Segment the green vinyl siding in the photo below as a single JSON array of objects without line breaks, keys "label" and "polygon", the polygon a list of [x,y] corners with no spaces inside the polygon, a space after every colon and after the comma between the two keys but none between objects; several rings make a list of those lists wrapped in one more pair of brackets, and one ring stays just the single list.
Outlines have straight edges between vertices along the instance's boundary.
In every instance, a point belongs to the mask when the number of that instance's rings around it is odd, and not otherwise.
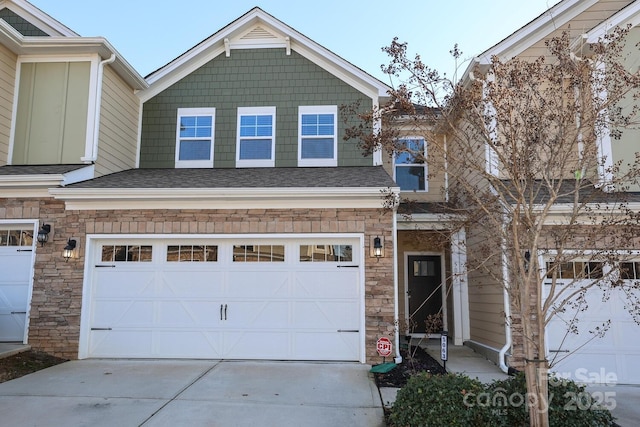
[{"label": "green vinyl siding", "polygon": [[80,163],[85,152],[88,106],[90,67],[90,62],[80,62],[64,63],[49,62],[45,63],[23,63],[21,67],[15,136],[13,154],[13,164],[67,164]]},{"label": "green vinyl siding", "polygon": [[[287,55],[285,49],[247,49],[231,51],[230,58],[222,54],[145,103],[143,109],[140,168],[173,168],[175,163],[176,125],[178,108],[216,108],[214,150],[214,167],[233,168],[236,164],[237,107],[276,106],[275,167],[297,167],[298,147],[298,107],[313,105],[345,105],[360,100],[363,110],[372,108],[371,99],[294,51]],[[342,120],[338,116],[338,166],[363,166],[372,164],[372,157],[365,157],[354,141],[343,142],[344,126]]]},{"label": "green vinyl siding", "polygon": [[3,8],[5,9],[0,10],[0,19],[2,19],[6,22],[23,36],[37,36],[48,37],[49,35],[28,21],[18,15],[14,12],[7,8]]}]

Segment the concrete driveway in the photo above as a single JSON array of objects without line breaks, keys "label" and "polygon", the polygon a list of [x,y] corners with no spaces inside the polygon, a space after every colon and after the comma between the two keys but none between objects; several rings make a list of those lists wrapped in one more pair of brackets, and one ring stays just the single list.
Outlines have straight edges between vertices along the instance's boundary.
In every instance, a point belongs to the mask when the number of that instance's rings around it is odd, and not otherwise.
[{"label": "concrete driveway", "polygon": [[351,364],[283,362],[140,360],[83,360],[64,363],[0,385],[0,424],[39,426],[258,426],[384,426],[380,396],[366,365]]}]

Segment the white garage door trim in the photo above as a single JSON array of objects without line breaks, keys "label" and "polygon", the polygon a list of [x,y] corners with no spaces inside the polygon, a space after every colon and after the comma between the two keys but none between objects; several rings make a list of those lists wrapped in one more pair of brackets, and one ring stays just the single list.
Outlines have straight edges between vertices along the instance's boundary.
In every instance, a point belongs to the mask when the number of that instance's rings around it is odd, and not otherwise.
[{"label": "white garage door trim", "polygon": [[22,219],[12,219],[10,220],[0,220],[0,229],[15,228],[27,229],[32,230],[33,235],[31,249],[20,249],[20,251],[31,251],[31,255],[29,263],[29,279],[27,291],[26,310],[24,322],[24,331],[21,340],[24,344],[28,343],[28,336],[30,315],[34,277],[34,271],[36,251],[36,246],[37,242],[35,236],[37,236],[38,224],[38,220]]},{"label": "white garage door trim", "polygon": [[80,359],[91,357],[91,327],[90,322],[92,318],[91,309],[94,295],[92,295],[96,270],[94,266],[100,245],[108,241],[119,242],[134,241],[138,244],[145,242],[156,244],[163,240],[172,243],[186,242],[192,244],[196,241],[220,242],[226,244],[236,241],[240,244],[248,244],[249,241],[258,243],[263,241],[267,244],[280,241],[290,244],[300,242],[307,244],[315,239],[327,243],[332,239],[338,241],[348,241],[359,250],[354,252],[356,258],[348,264],[359,265],[358,283],[359,301],[358,300],[359,311],[357,321],[359,325],[358,348],[358,358],[361,363],[365,363],[365,340],[366,336],[365,321],[365,289],[364,266],[365,260],[364,239],[363,235],[354,233],[328,234],[312,233],[314,234],[232,234],[228,235],[212,234],[158,234],[154,235],[144,234],[123,234],[119,235],[105,234],[92,234],[87,236],[87,243],[85,247],[85,262],[81,318],[80,338],[78,355]]}]

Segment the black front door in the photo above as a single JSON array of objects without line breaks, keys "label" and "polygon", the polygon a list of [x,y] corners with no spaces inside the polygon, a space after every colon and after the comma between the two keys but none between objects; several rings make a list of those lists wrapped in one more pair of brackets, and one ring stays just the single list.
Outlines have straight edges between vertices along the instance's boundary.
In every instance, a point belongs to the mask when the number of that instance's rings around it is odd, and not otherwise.
[{"label": "black front door", "polygon": [[[407,289],[409,301],[409,319],[410,323],[409,328],[409,333],[439,333],[442,327],[441,323],[442,315],[442,292],[441,257],[436,255],[413,255],[408,257],[408,278]],[[427,331],[427,321],[428,319],[431,330]],[[434,329],[434,321],[441,324]]]}]

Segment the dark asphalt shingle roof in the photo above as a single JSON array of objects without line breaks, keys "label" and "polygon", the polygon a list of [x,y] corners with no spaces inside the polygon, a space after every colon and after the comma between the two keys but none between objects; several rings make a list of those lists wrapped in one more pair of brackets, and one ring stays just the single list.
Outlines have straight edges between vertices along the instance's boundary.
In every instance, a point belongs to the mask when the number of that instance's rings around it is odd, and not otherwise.
[{"label": "dark asphalt shingle roof", "polygon": [[77,183],[67,186],[67,188],[122,188],[126,189],[141,188],[322,188],[341,187],[384,188],[397,186],[393,180],[381,166],[364,167],[274,168],[265,168],[217,169],[213,168],[191,169],[132,169]]},{"label": "dark asphalt shingle roof", "polygon": [[89,166],[85,164],[71,164],[63,165],[57,164],[55,165],[10,165],[0,166],[0,176],[5,175],[47,175],[51,174],[56,175],[63,174]]}]

